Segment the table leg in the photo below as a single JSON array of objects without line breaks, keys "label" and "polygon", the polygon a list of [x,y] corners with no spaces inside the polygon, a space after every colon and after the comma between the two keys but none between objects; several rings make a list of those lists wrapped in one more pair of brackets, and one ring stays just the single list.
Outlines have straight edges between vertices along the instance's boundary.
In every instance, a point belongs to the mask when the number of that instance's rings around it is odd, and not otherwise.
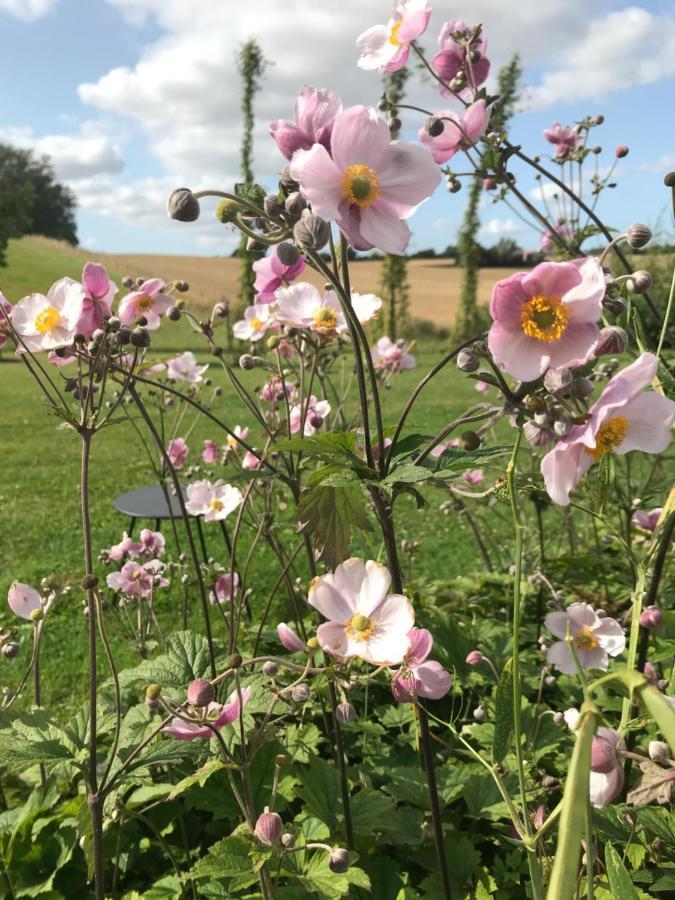
[{"label": "table leg", "polygon": [[133,532],[135,525],[136,521],[136,517],[131,517],[130,522],[128,534],[130,538],[133,536]]}]

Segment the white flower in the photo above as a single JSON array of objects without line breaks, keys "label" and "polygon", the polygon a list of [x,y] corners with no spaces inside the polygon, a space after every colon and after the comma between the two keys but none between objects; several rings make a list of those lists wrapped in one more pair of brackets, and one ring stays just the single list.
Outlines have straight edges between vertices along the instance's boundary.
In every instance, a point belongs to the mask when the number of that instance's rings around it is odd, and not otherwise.
[{"label": "white flower", "polygon": [[386,567],[376,561],[351,558],[339,565],[334,573],[315,578],[311,585],[308,599],[310,604],[329,620],[318,627],[317,638],[324,651],[342,657],[359,657],[375,665],[394,665],[402,662],[411,645],[408,634],[414,623],[414,612],[406,596],[388,593],[391,577]]},{"label": "white flower", "polygon": [[276,319],[288,326],[300,329],[310,329],[320,334],[328,335],[346,331],[347,327],[340,303],[334,291],[327,291],[321,294],[317,288],[307,282],[302,282],[277,290],[276,294],[277,300]]},{"label": "white flower", "polygon": [[203,515],[206,522],[223,520],[242,503],[243,499],[241,492],[236,488],[221,481],[211,483],[207,479],[188,485],[187,492],[186,510],[192,515]]},{"label": "white flower", "polygon": [[361,294],[352,292],[351,296],[352,306],[360,323],[365,325],[372,319],[379,314],[383,304],[382,299],[373,294]]},{"label": "white flower", "polygon": [[266,331],[276,325],[271,313],[271,305],[261,304],[247,307],[244,314],[244,319],[235,323],[233,327],[233,333],[236,338],[253,342],[260,340],[264,335]]},{"label": "white flower", "polygon": [[69,278],[63,278],[53,284],[47,295],[36,293],[27,296],[14,306],[11,315],[12,324],[28,350],[35,352],[60,348],[71,344],[75,335],[78,321],[82,313],[84,298],[84,290],[82,285]]},{"label": "white flower", "polygon": [[588,603],[579,602],[571,604],[564,612],[552,612],[545,618],[545,627],[560,639],[547,650],[547,660],[565,674],[572,675],[576,674],[576,667],[566,637],[568,629],[580,664],[584,670],[593,668],[606,671],[608,667],[608,656],[618,656],[625,648],[625,635],[620,623],[609,617],[600,617]]},{"label": "white flower", "polygon": [[174,381],[183,381],[193,384],[200,383],[203,379],[203,374],[208,368],[208,364],[203,366],[198,366],[195,355],[190,351],[188,351],[168,361],[167,366],[167,374],[169,378]]}]

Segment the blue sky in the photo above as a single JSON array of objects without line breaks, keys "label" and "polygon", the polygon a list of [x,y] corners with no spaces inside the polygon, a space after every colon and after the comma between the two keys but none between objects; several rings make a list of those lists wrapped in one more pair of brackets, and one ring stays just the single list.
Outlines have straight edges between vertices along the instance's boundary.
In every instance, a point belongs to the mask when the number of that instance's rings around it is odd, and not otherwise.
[{"label": "blue sky", "polygon": [[[27,146],[52,156],[58,175],[74,189],[79,201],[78,221],[81,243],[95,251],[222,254],[230,252],[236,237],[206,215],[193,227],[167,220],[164,200],[174,186],[230,188],[237,175],[239,83],[233,60],[237,48],[247,37],[257,37],[271,63],[258,104],[255,174],[269,187],[282,161],[265,129],[271,119],[290,116],[296,90],[305,82],[335,89],[347,103],[376,104],[381,89],[377,75],[356,69],[354,39],[365,28],[388,19],[389,0],[343,0],[338,4],[320,4],[313,0],[199,0],[0,0],[1,82],[15,87],[0,100],[0,140]],[[460,17],[485,26],[494,73],[516,50],[522,54],[528,95],[512,125],[512,139],[533,153],[549,152],[541,131],[555,120],[571,124],[587,114],[603,113],[606,123],[594,133],[604,149],[600,164],[610,165],[616,144],[629,144],[630,154],[617,168],[617,189],[603,193],[599,209],[605,221],[620,228],[638,220],[672,229],[662,175],[675,167],[675,122],[672,115],[675,68],[675,15],[672,3],[563,0],[521,0],[517,7],[495,0],[432,2],[433,16],[424,44],[432,50],[443,20]],[[442,188],[412,219],[413,249],[454,243],[463,212],[463,194],[450,195]],[[493,206],[487,198],[481,211],[484,244],[507,234],[529,249],[538,246],[538,236],[502,205]],[[443,105],[433,87],[416,79],[409,92],[413,101],[431,109]],[[421,121],[405,115],[403,139],[415,139]],[[525,172],[518,182],[529,193],[535,185]]]}]

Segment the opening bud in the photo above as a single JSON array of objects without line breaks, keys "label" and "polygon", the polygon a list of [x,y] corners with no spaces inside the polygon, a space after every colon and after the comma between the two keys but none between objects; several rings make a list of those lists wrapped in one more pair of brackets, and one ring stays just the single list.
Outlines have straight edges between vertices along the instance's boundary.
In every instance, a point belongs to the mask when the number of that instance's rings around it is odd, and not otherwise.
[{"label": "opening bud", "polygon": [[661,624],[663,617],[662,610],[657,606],[649,606],[643,610],[640,616],[640,624],[643,628],[650,629],[655,629]]},{"label": "opening bud", "polygon": [[623,145],[616,146],[615,152],[615,156],[620,159],[625,157],[629,154],[629,149],[627,145]]},{"label": "opening bud", "polygon": [[466,659],[466,663],[471,666],[475,667],[482,663],[484,657],[482,653],[477,650],[473,650],[467,655]]},{"label": "opening bud", "polygon": [[353,705],[347,702],[337,704],[335,711],[335,716],[339,724],[343,725],[356,720],[357,716],[356,711]]},{"label": "opening bud", "polygon": [[629,342],[629,338],[627,332],[619,326],[608,326],[600,330],[600,337],[594,352],[596,356],[622,354],[627,348]]},{"label": "opening bud", "polygon": [[219,202],[216,208],[215,213],[216,218],[223,224],[233,223],[241,208],[240,204],[235,200],[229,198],[225,198]]},{"label": "opening bud", "polygon": [[197,220],[200,214],[200,208],[199,201],[189,189],[185,188],[178,188],[171,193],[168,202],[168,214],[173,219],[184,222],[191,222]]},{"label": "opening bud", "polygon": [[617,763],[617,757],[613,746],[605,738],[596,736],[592,739],[591,760],[591,771],[598,773],[607,774],[613,771]]},{"label": "opening bud", "polygon": [[272,812],[266,807],[264,812],[257,819],[254,832],[259,841],[268,846],[272,846],[280,841],[283,831],[283,821],[278,813]]},{"label": "opening bud", "polygon": [[294,241],[300,248],[304,248],[310,250],[319,250],[323,248],[329,240],[330,234],[330,225],[318,216],[306,209],[302,213],[300,219],[296,224],[293,231]]},{"label": "opening bud", "polygon": [[457,356],[456,363],[458,370],[469,373],[474,372],[480,367],[480,360],[477,354],[468,349],[462,349]]}]

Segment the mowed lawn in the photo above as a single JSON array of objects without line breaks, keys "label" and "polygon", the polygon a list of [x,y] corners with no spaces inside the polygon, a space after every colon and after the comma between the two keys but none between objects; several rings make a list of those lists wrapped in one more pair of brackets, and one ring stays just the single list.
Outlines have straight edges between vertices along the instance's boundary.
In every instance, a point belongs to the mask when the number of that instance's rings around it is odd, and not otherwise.
[{"label": "mowed lawn", "polygon": [[[0,452],[3,463],[0,472],[0,625],[17,624],[4,601],[8,587],[15,580],[37,585],[41,578],[54,572],[76,583],[83,573],[79,492],[79,437],[51,414],[30,376],[10,352],[0,354]],[[140,438],[128,422],[107,429],[95,437],[91,473],[92,530],[95,554],[119,540],[128,522],[113,510],[113,498],[127,490],[154,482]],[[448,496],[440,491],[430,491],[431,510],[417,510],[413,498],[405,497],[398,502],[397,511],[400,538],[421,539],[426,551],[406,557],[407,578],[449,577],[482,567],[465,520],[439,516],[437,506]],[[56,606],[45,631],[43,653],[45,702],[74,706],[82,700],[86,661],[86,622],[82,610],[83,593],[77,587]],[[45,290],[60,275],[79,276],[82,260],[47,242],[23,241],[11,248],[9,267],[0,272],[1,288],[11,302],[33,289]],[[183,320],[176,324],[165,321],[153,340],[153,358],[165,359],[187,348],[194,350],[200,363],[209,363],[213,384],[223,388],[212,409],[229,425],[254,425],[217,363]],[[480,399],[473,382],[460,375],[452,365],[423,393],[408,423],[407,429],[435,433],[458,412]],[[423,374],[443,355],[444,346],[416,347],[417,369],[401,374],[383,394],[386,425],[394,424],[405,400]],[[256,550],[249,579],[253,607],[263,602],[277,574],[265,552]],[[157,603],[164,630],[179,626],[182,591],[177,582]],[[225,440],[212,424],[199,420],[190,434],[188,463],[199,463],[203,439]],[[16,684],[29,657],[28,625],[20,657],[10,662],[0,658],[0,686]],[[120,666],[138,660],[111,617],[109,626]],[[229,564],[218,528],[207,529],[208,551],[224,564]],[[382,556],[382,545],[373,537],[355,536],[354,553]],[[265,375],[256,370],[239,374],[249,388],[260,387]],[[198,595],[193,591],[190,601],[199,628]],[[177,434],[185,434],[192,426],[194,417],[189,414]],[[249,441],[260,445],[260,436],[253,427]],[[498,461],[488,474],[497,477],[502,472]],[[146,274],[171,275],[160,268]],[[107,569],[99,564],[99,575],[104,576]],[[243,556],[249,537],[242,542]],[[289,521],[289,540],[294,540]],[[168,546],[173,545],[167,528]],[[282,607],[279,615],[290,614]]]}]

